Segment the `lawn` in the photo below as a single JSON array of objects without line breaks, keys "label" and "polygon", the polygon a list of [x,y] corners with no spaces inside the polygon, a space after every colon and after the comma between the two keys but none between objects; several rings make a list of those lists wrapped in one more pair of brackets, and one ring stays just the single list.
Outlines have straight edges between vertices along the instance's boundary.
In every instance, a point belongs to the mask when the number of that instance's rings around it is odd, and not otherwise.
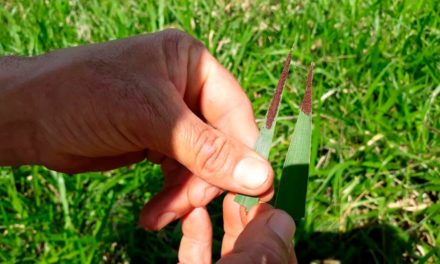
[{"label": "lawn", "polygon": [[[440,1],[369,1],[348,0],[284,1],[127,1],[60,1],[4,0],[0,5],[0,55],[37,55],[53,49],[106,41],[156,31],[170,27],[178,28],[201,40],[209,49],[238,79],[252,101],[258,122],[264,116],[289,49],[293,45],[293,64],[280,111],[281,116],[270,158],[278,177],[299,109],[299,104],[304,91],[307,65],[315,62],[311,171],[305,221],[297,228],[296,249],[300,263],[334,260],[343,263],[401,263],[405,262],[436,263],[440,262],[440,36]],[[38,166],[0,167],[0,262],[149,263],[175,263],[181,234],[179,222],[155,233],[135,228],[141,206],[160,190],[162,182],[159,167],[143,162],[132,166],[108,172],[71,175],[54,172]],[[221,197],[208,207],[215,225],[214,259],[218,259],[222,233],[221,202]]]}]

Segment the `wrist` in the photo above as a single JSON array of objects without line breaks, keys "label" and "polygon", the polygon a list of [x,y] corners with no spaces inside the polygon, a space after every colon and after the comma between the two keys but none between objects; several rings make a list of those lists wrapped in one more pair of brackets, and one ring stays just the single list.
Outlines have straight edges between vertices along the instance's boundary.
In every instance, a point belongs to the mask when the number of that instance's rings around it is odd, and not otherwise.
[{"label": "wrist", "polygon": [[37,132],[36,120],[34,116],[33,105],[32,101],[33,95],[23,83],[30,72],[32,63],[32,59],[13,57],[0,58],[0,166],[9,165],[15,165],[34,164],[38,163]]}]

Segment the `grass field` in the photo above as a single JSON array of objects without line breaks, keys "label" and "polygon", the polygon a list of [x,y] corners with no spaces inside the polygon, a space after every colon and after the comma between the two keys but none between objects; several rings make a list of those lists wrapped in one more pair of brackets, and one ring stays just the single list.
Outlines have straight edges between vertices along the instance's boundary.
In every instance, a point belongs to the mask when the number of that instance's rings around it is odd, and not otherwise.
[{"label": "grass field", "polygon": [[[257,118],[263,117],[288,50],[293,45],[293,65],[280,112],[281,119],[276,134],[277,139],[270,158],[278,176],[298,111],[300,99],[303,93],[307,66],[313,61],[316,65],[314,80],[312,162],[305,222],[298,228],[296,249],[300,263],[338,260],[343,263],[440,263],[440,98],[440,1],[357,1],[246,1],[158,1],[6,1],[0,3],[0,54],[37,55],[53,49],[105,41],[175,27],[185,31],[202,41],[210,50],[238,79],[252,101]],[[138,212],[144,203],[161,189],[160,168],[145,162],[110,172],[69,175],[54,172],[38,166],[0,167],[0,262],[41,263],[66,262],[93,263],[176,263],[181,232],[178,222],[155,234],[135,228]],[[215,226],[214,259],[218,259],[222,232],[220,198],[209,207]]]}]

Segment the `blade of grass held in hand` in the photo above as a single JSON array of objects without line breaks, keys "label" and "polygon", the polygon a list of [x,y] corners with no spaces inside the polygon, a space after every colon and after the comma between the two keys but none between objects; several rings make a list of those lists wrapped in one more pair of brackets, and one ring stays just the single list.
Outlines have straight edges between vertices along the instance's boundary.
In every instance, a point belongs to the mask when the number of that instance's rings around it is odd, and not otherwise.
[{"label": "blade of grass held in hand", "polygon": [[309,169],[311,144],[312,104],[312,90],[313,68],[313,63],[309,69],[307,79],[306,90],[302,104],[300,113],[298,117],[285,161],[279,186],[278,192],[276,198],[275,207],[284,210],[290,214],[294,220],[298,221],[304,217],[305,213],[305,207]]},{"label": "blade of grass held in hand", "polygon": [[[282,73],[277,85],[271,104],[268,110],[266,115],[265,124],[260,130],[259,136],[255,146],[255,150],[266,159],[268,158],[270,149],[272,142],[278,109],[280,104],[284,85],[288,75],[291,58],[291,51],[290,51],[285,61]],[[234,201],[244,206],[248,212],[252,207],[258,203],[258,197],[254,197],[238,194],[237,194]]]}]

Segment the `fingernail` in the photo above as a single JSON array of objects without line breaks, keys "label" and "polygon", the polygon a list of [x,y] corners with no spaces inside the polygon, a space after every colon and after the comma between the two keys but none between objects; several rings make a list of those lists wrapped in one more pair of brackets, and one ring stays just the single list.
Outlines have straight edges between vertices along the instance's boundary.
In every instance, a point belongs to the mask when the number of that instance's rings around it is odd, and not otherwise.
[{"label": "fingernail", "polygon": [[269,171],[268,165],[263,161],[255,158],[248,157],[241,160],[236,167],[233,174],[234,179],[241,185],[246,188],[251,189],[255,189],[261,186],[266,181],[268,177]]},{"label": "fingernail", "polygon": [[177,218],[175,213],[173,212],[166,212],[157,217],[157,226],[159,230],[168,224],[173,221]]},{"label": "fingernail", "polygon": [[268,224],[269,228],[275,232],[284,242],[289,247],[292,242],[293,237],[294,233],[294,223],[292,219],[287,213],[281,212],[275,212],[271,217],[269,220]]}]

